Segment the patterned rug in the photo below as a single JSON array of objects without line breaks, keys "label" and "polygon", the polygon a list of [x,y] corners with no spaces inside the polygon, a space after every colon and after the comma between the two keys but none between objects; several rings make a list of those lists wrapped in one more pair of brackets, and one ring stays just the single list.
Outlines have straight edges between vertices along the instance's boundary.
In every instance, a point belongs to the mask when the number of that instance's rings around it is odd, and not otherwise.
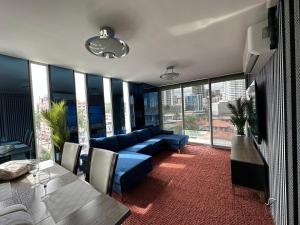
[{"label": "patterned rug", "polygon": [[[132,215],[125,221],[124,225],[172,225],[176,224],[181,225],[191,224],[200,225],[273,225],[272,218],[268,209],[255,192],[240,188],[236,188],[236,192],[233,196],[231,184],[230,165],[230,151],[226,150],[215,149],[210,147],[197,145],[187,145],[182,154],[167,151],[163,151],[154,157],[154,169],[142,183],[125,195],[125,204],[131,209]],[[121,199],[115,193],[114,198]]]}]

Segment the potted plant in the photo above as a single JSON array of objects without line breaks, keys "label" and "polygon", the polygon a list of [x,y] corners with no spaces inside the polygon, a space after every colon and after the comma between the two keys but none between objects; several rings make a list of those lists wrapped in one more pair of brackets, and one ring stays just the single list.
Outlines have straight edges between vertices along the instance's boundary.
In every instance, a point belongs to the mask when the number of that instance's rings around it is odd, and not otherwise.
[{"label": "potted plant", "polygon": [[228,103],[227,106],[232,114],[231,119],[232,124],[236,127],[238,136],[239,135],[244,135],[244,127],[247,120],[246,112],[248,105],[248,101],[245,99],[240,98],[236,100],[235,104],[231,103]]},{"label": "potted plant", "polygon": [[52,140],[54,145],[55,155],[55,161],[59,163],[61,159],[61,155],[63,150],[64,143],[69,140],[70,135],[69,131],[67,127],[67,109],[65,101],[61,101],[59,102],[52,102],[49,110],[42,111],[41,114],[43,119],[47,121],[50,127],[52,132],[51,137]]}]

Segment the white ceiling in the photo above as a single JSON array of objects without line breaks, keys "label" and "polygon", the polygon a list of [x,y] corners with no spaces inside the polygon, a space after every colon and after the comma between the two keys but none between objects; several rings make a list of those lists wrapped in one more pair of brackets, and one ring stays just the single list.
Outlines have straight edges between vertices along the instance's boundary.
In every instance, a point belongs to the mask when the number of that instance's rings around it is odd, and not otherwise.
[{"label": "white ceiling", "polygon": [[[242,59],[247,27],[266,18],[266,8],[263,0],[131,0],[22,0],[1,0],[0,7],[0,53],[16,56],[44,63],[57,65],[88,73],[94,73],[109,77],[120,78],[129,81],[144,82],[155,85],[163,85],[169,83],[160,79],[159,75],[165,71],[166,66],[173,64],[177,66],[177,71],[181,73],[181,77],[174,82],[180,82],[217,76],[242,71]],[[98,29],[104,25],[108,25],[114,28],[117,36],[126,41],[130,47],[130,52],[125,58],[117,59],[105,59],[94,56],[85,49],[84,44],[87,39],[98,34]]]}]

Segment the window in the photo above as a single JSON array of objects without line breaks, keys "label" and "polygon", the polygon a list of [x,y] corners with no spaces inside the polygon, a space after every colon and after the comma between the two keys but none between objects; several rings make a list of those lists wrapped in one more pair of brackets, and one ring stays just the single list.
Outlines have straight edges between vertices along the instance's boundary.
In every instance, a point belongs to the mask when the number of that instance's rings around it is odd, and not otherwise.
[{"label": "window", "polygon": [[130,102],[129,95],[129,87],[128,82],[123,82],[123,87],[124,105],[125,121],[125,125],[126,133],[132,132],[131,131],[131,125],[130,108],[130,104],[129,100]]},{"label": "window", "polygon": [[35,134],[35,138],[37,157],[42,160],[50,160],[53,156],[52,149],[51,134],[51,130],[46,121],[41,118],[41,112],[49,109],[50,103],[49,91],[48,76],[48,69],[47,65],[43,65],[34,63],[30,63],[31,80],[32,84],[32,88],[34,115]]},{"label": "window", "polygon": [[88,106],[88,110],[89,132],[89,136],[92,138],[105,137],[106,135],[105,114],[104,99],[103,84],[103,79],[101,76],[97,75],[87,74],[86,77],[87,92]]},{"label": "window", "polygon": [[[227,106],[229,102],[234,102],[240,97],[245,98],[245,80],[244,75],[237,74],[206,80],[189,82],[181,85],[175,85],[164,87],[160,89],[161,108],[162,112],[161,116],[163,129],[170,130],[179,134],[183,133],[189,136],[189,141],[197,143],[208,144],[223,147],[231,147],[231,137],[237,133],[231,122],[231,114]],[[146,92],[144,96],[145,114],[145,125],[154,125],[155,115],[158,109],[155,109],[155,99],[152,104],[150,100],[156,98],[156,92]]]},{"label": "window", "polygon": [[114,133],[115,135],[119,134],[123,134],[126,133],[125,124],[125,112],[124,108],[123,91],[123,81],[118,79],[111,79],[111,91],[112,95],[113,123]]},{"label": "window", "polygon": [[[25,153],[19,155],[18,159],[24,158],[28,158],[34,155],[35,146],[34,142],[33,109],[31,98],[31,88],[28,61],[3,55],[0,55],[0,105],[1,109],[0,118],[0,133],[1,143],[6,142],[15,141],[24,142],[31,147],[31,150]],[[10,157],[1,157],[0,162],[9,161]],[[29,138],[25,138],[26,134],[30,134]],[[19,145],[15,145],[14,148],[19,148]],[[12,156],[11,155],[11,159],[17,159]]]},{"label": "window", "polygon": [[132,83],[131,81],[129,84],[130,104],[130,108],[131,124],[132,130],[140,129],[144,127],[145,126],[144,109],[144,98],[143,100],[144,92],[144,84]]},{"label": "window", "polygon": [[241,97],[245,97],[245,79],[231,79],[229,80],[214,81],[211,83],[212,115],[212,125],[213,145],[231,147],[231,140],[234,134],[236,134],[235,129],[230,120],[231,114],[227,107],[227,104],[236,100]]},{"label": "window", "polygon": [[56,102],[61,101],[65,101],[68,109],[67,125],[70,132],[70,141],[73,142],[78,143],[78,134],[77,117],[76,100],[75,87],[74,74],[72,70],[59,67],[55,66],[50,66],[50,82],[51,100]]},{"label": "window", "polygon": [[209,144],[211,143],[210,132],[209,107],[210,106],[209,101],[209,88],[208,81],[194,84],[193,83],[183,86],[184,102],[184,133],[190,137],[189,140],[191,142]]},{"label": "window", "polygon": [[114,134],[113,127],[112,103],[111,88],[111,80],[108,78],[103,78],[104,95],[105,111],[106,130],[106,134],[107,136],[111,136]]},{"label": "window", "polygon": [[147,126],[154,125],[159,125],[159,115],[158,92],[156,91],[152,91],[144,93],[144,107],[145,113],[144,111],[145,119],[145,125]]},{"label": "window", "polygon": [[183,129],[182,108],[182,97],[181,88],[179,87],[177,88],[169,89],[161,91],[162,116],[163,129],[170,130],[177,134],[181,134]]},{"label": "window", "polygon": [[77,72],[74,73],[75,79],[76,100],[77,114],[78,132],[78,136],[79,142],[83,147],[83,151],[87,152],[89,148],[89,135],[87,109],[87,102],[86,89],[85,74]]}]

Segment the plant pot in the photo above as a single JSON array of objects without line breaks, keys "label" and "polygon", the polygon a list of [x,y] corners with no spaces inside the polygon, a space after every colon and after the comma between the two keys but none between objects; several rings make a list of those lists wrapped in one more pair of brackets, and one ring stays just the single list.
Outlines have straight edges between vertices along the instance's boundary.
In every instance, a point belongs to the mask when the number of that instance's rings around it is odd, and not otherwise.
[{"label": "plant pot", "polygon": [[56,147],[54,147],[54,152],[55,162],[59,164],[61,163],[61,155],[62,155],[60,150]]}]

